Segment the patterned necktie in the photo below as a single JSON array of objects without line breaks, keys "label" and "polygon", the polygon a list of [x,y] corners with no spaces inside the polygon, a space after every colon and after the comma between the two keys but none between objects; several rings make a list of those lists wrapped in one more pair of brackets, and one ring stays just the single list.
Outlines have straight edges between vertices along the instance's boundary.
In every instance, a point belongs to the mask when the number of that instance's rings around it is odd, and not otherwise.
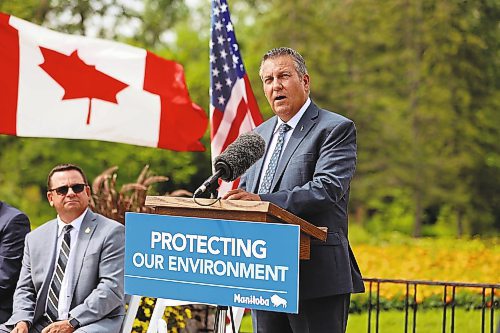
[{"label": "patterned necktie", "polygon": [[277,141],[276,146],[273,152],[263,179],[258,192],[260,194],[266,194],[270,192],[271,184],[273,180],[281,153],[284,143],[285,133],[292,128],[287,124],[284,123],[280,125],[278,132],[278,137]]},{"label": "patterned necktie", "polygon": [[61,285],[63,280],[69,256],[70,250],[70,242],[71,244],[70,232],[73,226],[69,225],[65,225],[63,228],[63,240],[60,248],[59,255],[56,267],[53,275],[48,294],[47,305],[46,310],[47,314],[52,321],[57,321],[58,317],[58,307],[59,297],[61,289]]}]

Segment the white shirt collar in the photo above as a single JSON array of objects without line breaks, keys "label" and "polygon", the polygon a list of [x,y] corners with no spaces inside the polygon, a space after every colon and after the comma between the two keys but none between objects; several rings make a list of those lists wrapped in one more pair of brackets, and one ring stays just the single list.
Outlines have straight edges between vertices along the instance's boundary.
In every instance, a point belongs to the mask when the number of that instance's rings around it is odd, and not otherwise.
[{"label": "white shirt collar", "polygon": [[64,226],[68,224],[72,225],[74,230],[77,234],[83,221],[83,219],[88,210],[88,208],[86,208],[84,212],[79,216],[75,219],[69,223],[66,223],[61,220],[59,216],[60,215],[57,215],[58,229],[58,237],[61,236],[62,231]]},{"label": "white shirt collar", "polygon": [[[292,131],[295,128],[305,112],[311,103],[311,101],[309,97],[308,97],[304,104],[298,112],[287,122],[285,123],[288,124],[291,128]],[[280,125],[284,123],[285,122],[278,117],[277,116],[278,119],[277,124],[274,130],[274,133],[276,133]]]}]

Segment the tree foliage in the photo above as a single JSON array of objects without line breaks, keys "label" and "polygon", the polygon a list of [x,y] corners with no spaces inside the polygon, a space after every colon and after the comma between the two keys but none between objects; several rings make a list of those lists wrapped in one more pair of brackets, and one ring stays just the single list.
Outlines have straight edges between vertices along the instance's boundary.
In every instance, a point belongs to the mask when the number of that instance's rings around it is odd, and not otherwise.
[{"label": "tree foliage", "polygon": [[266,38],[254,39],[255,49],[287,45],[299,50],[305,57],[311,75],[312,97],[319,105],[352,118],[358,126],[358,169],[353,184],[351,204],[352,218],[375,230],[394,229],[420,236],[433,231],[428,226],[443,220],[459,234],[499,230],[498,202],[490,193],[500,188],[498,157],[500,151],[498,143],[500,125],[498,113],[498,52],[499,30],[494,18],[500,8],[499,2],[451,2],[435,0],[395,0],[382,3],[370,1],[320,1],[311,6],[309,1],[296,0],[288,2],[272,1],[266,14],[259,17],[256,25]]},{"label": "tree foliage", "polygon": [[[499,32],[500,3],[496,1],[393,0],[382,2],[363,0],[310,1],[302,0],[233,0],[229,5],[245,66],[264,117],[273,115],[262,92],[258,71],[262,54],[272,47],[291,46],[304,55],[311,78],[312,99],[320,106],[347,116],[356,122],[358,133],[358,165],[351,192],[351,219],[372,231],[396,230],[417,236],[442,233],[455,234],[487,234],[500,231],[500,155]],[[0,10],[61,31],[82,34],[92,34],[148,48],[161,55],[184,64],[190,94],[195,102],[208,110],[208,90],[209,86],[208,45],[210,18],[210,2],[206,0],[190,6],[179,0],[150,0],[125,2],[116,0],[96,1],[27,0],[0,2]],[[42,220],[52,212],[43,204],[45,175],[55,163],[71,161],[82,165],[92,178],[112,165],[118,165],[124,182],[132,180],[145,164],[171,178],[159,191],[171,191],[178,187],[193,190],[210,172],[209,153],[179,153],[119,144],[91,141],[17,138],[1,136],[0,141],[0,197],[24,209],[37,220]]]}]

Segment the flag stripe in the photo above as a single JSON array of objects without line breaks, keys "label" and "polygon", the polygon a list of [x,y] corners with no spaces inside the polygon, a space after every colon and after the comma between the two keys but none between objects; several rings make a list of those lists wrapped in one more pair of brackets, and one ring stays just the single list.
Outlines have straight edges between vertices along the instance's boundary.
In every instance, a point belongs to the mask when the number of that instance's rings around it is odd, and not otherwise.
[{"label": "flag stripe", "polygon": [[212,141],[214,137],[217,132],[223,118],[224,113],[221,111],[217,109],[213,108],[211,108],[211,139]]},{"label": "flag stripe", "polygon": [[[238,80],[231,91],[230,98],[223,113],[221,121],[217,131],[214,135],[211,143],[212,149],[212,153],[213,157],[217,156],[225,149],[224,144],[225,144],[227,135],[229,134],[233,126],[233,122],[237,117],[239,103],[247,96],[242,96],[245,90],[243,86],[245,81],[241,80]],[[253,127],[246,129],[246,131],[253,129]],[[249,110],[245,110],[246,113]]]},{"label": "flag stripe", "polygon": [[247,112],[247,105],[244,100],[242,98],[237,108],[237,111],[233,120],[231,124],[231,126],[227,134],[226,140],[223,145],[222,147],[222,151],[224,151],[229,144],[231,143],[239,136],[240,132],[240,128],[242,123],[246,116]]},{"label": "flag stripe", "polygon": [[247,74],[245,74],[243,78],[244,79],[247,99],[248,109],[252,117],[253,123],[252,129],[253,128],[257,126],[263,122],[263,118],[258,106],[258,104],[254,94]]},{"label": "flag stripe", "polygon": [[12,135],[16,135],[17,131],[16,120],[18,93],[19,71],[19,35],[16,29],[9,25],[10,16],[0,12],[0,47],[1,51],[4,55],[0,63],[0,71],[2,78],[0,81],[0,90],[2,93],[2,98],[0,98],[0,133]]},{"label": "flag stripe", "polygon": [[204,147],[199,141],[205,132],[207,126],[208,120],[203,110],[191,101],[186,84],[182,65],[175,62],[163,59],[148,51],[146,55],[146,61],[144,81],[144,90],[151,92],[160,96],[161,102],[161,111],[160,128],[158,142],[158,147],[181,151],[187,150],[194,151],[204,151]]}]

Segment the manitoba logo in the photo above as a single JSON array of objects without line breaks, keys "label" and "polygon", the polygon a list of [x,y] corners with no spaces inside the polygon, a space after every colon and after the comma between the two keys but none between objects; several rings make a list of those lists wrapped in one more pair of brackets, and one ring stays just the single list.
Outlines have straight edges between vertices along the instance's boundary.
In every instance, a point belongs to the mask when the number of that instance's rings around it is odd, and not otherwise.
[{"label": "manitoba logo", "polygon": [[243,296],[240,294],[234,294],[234,299],[232,300],[236,303],[253,305],[270,306],[270,302],[269,299],[266,299],[261,296],[257,297],[255,295],[247,296]]},{"label": "manitoba logo", "polygon": [[287,303],[286,299],[282,298],[275,294],[270,297],[270,299],[264,298],[262,296],[256,297],[255,295],[247,296],[243,296],[240,294],[234,294],[233,302],[237,303],[251,305],[256,305],[267,306],[269,307],[271,303],[275,307],[281,306],[286,309]]}]

